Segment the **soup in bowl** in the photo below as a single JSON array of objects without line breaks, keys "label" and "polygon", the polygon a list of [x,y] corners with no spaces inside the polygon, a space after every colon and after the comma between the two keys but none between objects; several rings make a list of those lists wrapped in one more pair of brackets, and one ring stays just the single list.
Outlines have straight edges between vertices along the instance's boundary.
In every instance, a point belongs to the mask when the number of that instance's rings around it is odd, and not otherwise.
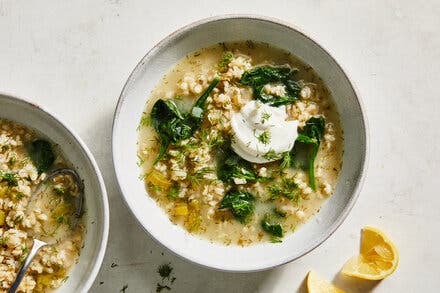
[{"label": "soup in bowl", "polygon": [[[33,236],[50,244],[42,248],[34,259],[20,285],[18,292],[88,292],[98,272],[104,256],[107,242],[109,221],[107,195],[101,174],[92,155],[80,138],[59,120],[40,107],[28,101],[6,94],[0,94],[0,261],[0,291],[7,290],[15,278],[24,259],[30,250]],[[81,181],[77,181],[66,173],[56,173],[65,169],[74,171]],[[82,192],[84,196],[82,201],[83,209],[78,209],[74,206]]]},{"label": "soup in bowl", "polygon": [[329,91],[315,71],[288,52],[260,43],[249,41],[236,43],[223,43],[190,53],[176,64],[161,80],[151,94],[139,123],[138,162],[148,192],[166,212],[171,220],[193,234],[221,244],[246,246],[260,242],[279,242],[318,211],[322,205],[333,193],[342,164],[343,138],[339,116]]},{"label": "soup in bowl", "polygon": [[167,37],[147,54],[132,73],[123,90],[115,113],[113,133],[113,159],[118,182],[127,205],[144,228],[158,241],[179,255],[201,265],[228,271],[251,271],[265,269],[291,261],[307,253],[328,238],[342,222],[355,202],[363,177],[367,152],[367,130],[361,105],[353,85],[337,62],[318,44],[291,26],[275,20],[251,16],[221,16],[194,23]]}]

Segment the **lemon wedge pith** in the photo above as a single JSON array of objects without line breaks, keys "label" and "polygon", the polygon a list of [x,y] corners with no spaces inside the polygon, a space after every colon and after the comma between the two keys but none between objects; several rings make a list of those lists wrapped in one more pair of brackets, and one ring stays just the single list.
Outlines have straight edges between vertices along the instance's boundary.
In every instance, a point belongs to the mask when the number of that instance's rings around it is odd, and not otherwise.
[{"label": "lemon wedge pith", "polygon": [[362,229],[361,240],[360,254],[349,259],[343,267],[341,273],[347,276],[355,277],[370,280],[380,280],[392,274],[397,267],[399,259],[398,252],[396,248],[389,238],[381,231],[373,227],[367,226]]},{"label": "lemon wedge pith", "polygon": [[345,293],[344,291],[336,287],[331,283],[327,281],[318,275],[315,271],[311,270],[308,274],[307,279],[307,283],[308,293]]}]

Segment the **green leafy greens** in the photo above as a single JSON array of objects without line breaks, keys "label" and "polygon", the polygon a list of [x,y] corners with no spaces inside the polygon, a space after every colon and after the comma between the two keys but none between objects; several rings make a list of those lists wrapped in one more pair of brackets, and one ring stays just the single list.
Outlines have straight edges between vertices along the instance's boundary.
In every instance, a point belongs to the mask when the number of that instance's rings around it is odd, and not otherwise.
[{"label": "green leafy greens", "polygon": [[159,136],[161,141],[161,145],[159,154],[154,163],[155,164],[163,157],[169,145],[191,137],[200,126],[203,120],[206,104],[206,100],[219,81],[219,79],[215,78],[207,89],[199,98],[194,105],[189,113],[182,114],[176,105],[173,101],[159,99],[154,105],[150,115],[152,124]]},{"label": "green leafy greens", "polygon": [[234,190],[227,192],[222,201],[219,209],[230,209],[235,218],[242,223],[246,223],[250,216],[253,214],[255,197],[250,193],[245,191],[237,190]]},{"label": "green leafy greens", "polygon": [[243,179],[249,182],[254,182],[258,180],[258,176],[253,169],[250,163],[239,156],[229,147],[220,150],[218,158],[217,176],[222,181],[230,184],[234,184],[234,178],[239,179]]},{"label": "green leafy greens", "polygon": [[267,216],[262,219],[261,224],[262,229],[272,237],[272,242],[281,242],[281,239],[284,235],[283,230],[281,224],[278,223],[274,221],[268,216]]},{"label": "green leafy greens", "polygon": [[55,160],[55,155],[52,149],[50,142],[41,139],[37,139],[31,143],[28,147],[29,156],[33,162],[37,169],[40,174],[48,170],[52,165]]},{"label": "green leafy greens", "polygon": [[[293,69],[288,66],[261,66],[259,67],[255,67],[243,73],[240,82],[242,85],[251,86],[253,90],[254,99],[259,100],[272,106],[279,106],[293,103],[299,99],[299,94],[301,90],[300,85],[291,79],[294,74],[299,71],[297,69]],[[264,90],[264,86],[271,83],[281,83],[285,88],[286,93],[282,96],[277,96],[266,93]]]},{"label": "green leafy greens", "polygon": [[298,142],[306,144],[312,146],[311,152],[309,156],[309,175],[310,185],[313,190],[316,189],[314,169],[314,164],[324,132],[325,128],[325,119],[322,117],[313,117],[308,120],[303,128],[300,132],[296,140]]}]

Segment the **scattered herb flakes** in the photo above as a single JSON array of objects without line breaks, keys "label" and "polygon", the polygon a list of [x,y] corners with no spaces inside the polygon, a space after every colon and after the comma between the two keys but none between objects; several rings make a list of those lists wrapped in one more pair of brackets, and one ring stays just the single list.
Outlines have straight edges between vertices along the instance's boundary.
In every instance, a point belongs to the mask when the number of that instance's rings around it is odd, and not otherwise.
[{"label": "scattered herb flakes", "polygon": [[15,173],[11,173],[1,172],[0,170],[0,181],[3,181],[7,183],[8,187],[13,187],[18,185],[18,177]]},{"label": "scattered herb flakes", "polygon": [[100,280],[99,285],[103,285],[104,283],[105,282],[101,281]]},{"label": "scattered herb flakes", "polygon": [[270,149],[269,151],[265,153],[262,157],[265,158],[265,159],[270,161],[277,160],[281,159],[281,158],[280,154],[276,153],[273,149]]},{"label": "scattered herb flakes", "polygon": [[164,264],[159,266],[157,270],[157,271],[162,278],[162,280],[166,279],[170,279],[170,274],[172,273],[173,269],[170,265],[170,263],[166,264]]},{"label": "scattered herb flakes", "polygon": [[128,284],[125,284],[119,292],[126,293],[127,287],[128,289]]},{"label": "scattered herb flakes", "polygon": [[175,183],[171,188],[167,195],[168,198],[173,199],[177,198],[179,195],[180,187],[178,183]]},{"label": "scattered herb flakes", "polygon": [[269,131],[265,131],[263,132],[257,137],[260,142],[266,145],[270,143],[270,133]]},{"label": "scattered herb flakes", "polygon": [[228,51],[224,53],[223,56],[218,65],[220,72],[226,72],[229,64],[233,58],[234,57],[232,52]]},{"label": "scattered herb flakes", "polygon": [[271,115],[270,113],[264,112],[263,113],[261,116],[261,124],[263,124],[270,119]]},{"label": "scattered herb flakes", "polygon": [[119,265],[113,262],[110,267],[113,268],[120,266]]},{"label": "scattered herb flakes", "polygon": [[173,268],[170,263],[160,265],[157,269],[157,271],[161,278],[161,281],[157,283],[156,290],[156,292],[160,292],[165,289],[169,291],[171,290],[171,285],[175,282],[176,278],[176,277],[172,275],[173,273]]},{"label": "scattered herb flakes", "polygon": [[169,286],[158,283],[157,282],[156,292],[162,292],[162,290],[167,289],[169,292],[171,289]]}]

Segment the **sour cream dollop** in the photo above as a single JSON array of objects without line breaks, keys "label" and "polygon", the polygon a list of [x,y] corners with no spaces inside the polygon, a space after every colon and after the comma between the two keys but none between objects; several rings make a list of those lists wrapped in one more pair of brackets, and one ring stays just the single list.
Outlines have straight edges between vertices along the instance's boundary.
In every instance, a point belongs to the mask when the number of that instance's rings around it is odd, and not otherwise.
[{"label": "sour cream dollop", "polygon": [[287,121],[287,115],[285,106],[273,107],[258,101],[251,101],[244,106],[240,112],[233,114],[231,121],[231,125],[233,133],[232,147],[236,153],[244,159],[251,162],[258,163],[265,163],[277,160],[281,158],[283,153],[291,150],[298,135],[297,129],[298,127],[298,121]]}]

